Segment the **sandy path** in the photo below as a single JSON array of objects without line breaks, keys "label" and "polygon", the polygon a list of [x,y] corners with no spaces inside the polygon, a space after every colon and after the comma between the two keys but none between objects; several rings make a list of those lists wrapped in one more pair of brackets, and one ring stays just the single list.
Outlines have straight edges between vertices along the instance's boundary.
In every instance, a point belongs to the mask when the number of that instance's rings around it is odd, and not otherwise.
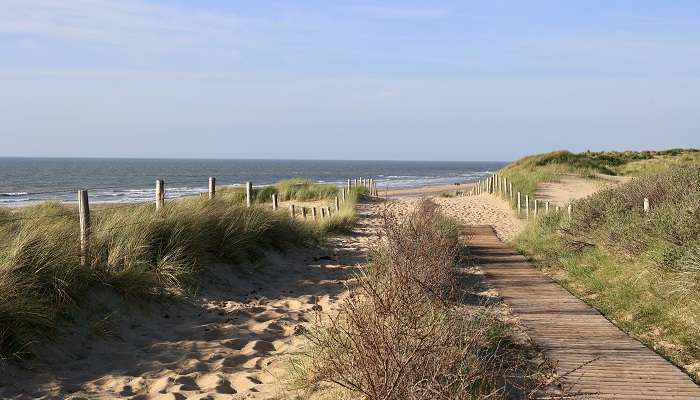
[{"label": "sandy path", "polygon": [[[113,295],[103,294],[91,300],[82,321],[41,352],[36,360],[23,363],[22,367],[8,366],[0,376],[0,397],[16,399],[45,398],[104,399],[118,398],[143,399],[194,399],[269,398],[284,397],[284,388],[279,382],[285,371],[286,357],[300,349],[303,341],[298,332],[319,313],[333,310],[344,296],[346,284],[357,264],[364,260],[367,246],[376,231],[371,218],[364,218],[351,234],[332,238],[325,250],[297,250],[282,254],[271,254],[263,265],[244,268],[214,264],[203,281],[200,294],[189,303],[143,304],[125,303]],[[358,211],[366,217],[372,216],[378,206],[361,204]]]},{"label": "sandy path", "polygon": [[631,177],[623,177],[600,175],[596,178],[588,178],[575,175],[563,175],[558,182],[547,182],[539,184],[535,193],[537,200],[549,201],[556,205],[563,206],[574,200],[587,197],[604,188],[614,186],[629,181]]},{"label": "sandy path", "polygon": [[[525,224],[523,220],[517,218],[514,212],[505,201],[488,194],[448,198],[438,197],[429,197],[440,206],[443,213],[457,219],[467,225],[492,225],[501,239],[505,241],[511,240],[521,231]],[[409,197],[399,197],[393,206],[397,208],[399,213],[407,213],[421,198]]]}]

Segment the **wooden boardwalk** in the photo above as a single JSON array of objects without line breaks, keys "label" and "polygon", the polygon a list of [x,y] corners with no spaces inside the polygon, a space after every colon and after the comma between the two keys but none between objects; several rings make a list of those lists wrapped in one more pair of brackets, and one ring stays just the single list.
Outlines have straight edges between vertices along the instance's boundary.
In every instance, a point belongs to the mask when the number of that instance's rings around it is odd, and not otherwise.
[{"label": "wooden boardwalk", "polygon": [[630,399],[700,399],[700,388],[684,373],[653,351],[620,330],[594,309],[575,297],[532,265],[522,256],[499,240],[490,226],[473,226],[466,229],[471,238],[471,250],[489,282],[512,309],[529,335],[549,359],[557,363],[557,371],[566,386],[573,385],[572,392],[597,398]]}]

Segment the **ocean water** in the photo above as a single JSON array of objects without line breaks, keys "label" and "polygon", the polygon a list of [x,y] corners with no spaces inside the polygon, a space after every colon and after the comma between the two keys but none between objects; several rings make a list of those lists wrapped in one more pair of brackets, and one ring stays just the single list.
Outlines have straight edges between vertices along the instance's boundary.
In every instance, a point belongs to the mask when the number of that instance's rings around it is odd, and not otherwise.
[{"label": "ocean water", "polygon": [[170,159],[44,158],[0,158],[0,206],[17,206],[49,200],[75,201],[77,189],[88,189],[91,202],[133,202],[149,200],[154,197],[155,179],[164,179],[166,189],[166,197],[171,198],[197,194],[206,190],[209,176],[216,176],[217,186],[238,185],[250,180],[255,185],[268,185],[282,179],[302,177],[328,183],[343,184],[347,178],[360,177],[373,177],[381,189],[390,188],[418,187],[430,185],[474,182],[504,166],[505,162],[479,162],[367,161],[255,160]]}]

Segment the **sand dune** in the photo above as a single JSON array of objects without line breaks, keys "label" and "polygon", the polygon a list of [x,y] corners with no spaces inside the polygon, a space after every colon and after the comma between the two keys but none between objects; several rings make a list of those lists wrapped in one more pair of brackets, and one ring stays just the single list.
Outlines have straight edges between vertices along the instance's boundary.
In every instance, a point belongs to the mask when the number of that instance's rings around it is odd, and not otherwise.
[{"label": "sand dune", "polygon": [[[36,360],[30,360],[19,366],[8,366],[0,378],[0,397],[16,399],[46,398],[101,399],[121,398],[140,399],[199,399],[270,398],[284,394],[280,381],[285,370],[285,356],[300,350],[302,329],[320,313],[332,311],[342,297],[356,265],[364,260],[367,243],[372,240],[373,226],[365,222],[358,225],[352,235],[333,237],[325,250],[299,250],[281,254],[271,254],[263,265],[243,268],[222,264],[212,266],[203,281],[200,293],[188,303],[142,304],[125,303],[106,293],[95,296],[82,322],[41,351]],[[360,205],[360,213],[367,214],[374,212],[372,206]]]}]

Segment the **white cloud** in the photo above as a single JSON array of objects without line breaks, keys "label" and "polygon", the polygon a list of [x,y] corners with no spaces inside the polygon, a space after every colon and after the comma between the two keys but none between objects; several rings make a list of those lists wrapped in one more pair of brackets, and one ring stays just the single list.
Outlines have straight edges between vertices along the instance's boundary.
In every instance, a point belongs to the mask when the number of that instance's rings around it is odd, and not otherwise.
[{"label": "white cloud", "polygon": [[217,14],[195,11],[173,6],[151,4],[138,0],[3,0],[0,12],[0,33],[24,35],[63,40],[88,44],[109,45],[135,47],[156,47],[170,49],[216,43],[238,46],[244,45],[243,32],[246,26],[257,22],[230,14]]}]

